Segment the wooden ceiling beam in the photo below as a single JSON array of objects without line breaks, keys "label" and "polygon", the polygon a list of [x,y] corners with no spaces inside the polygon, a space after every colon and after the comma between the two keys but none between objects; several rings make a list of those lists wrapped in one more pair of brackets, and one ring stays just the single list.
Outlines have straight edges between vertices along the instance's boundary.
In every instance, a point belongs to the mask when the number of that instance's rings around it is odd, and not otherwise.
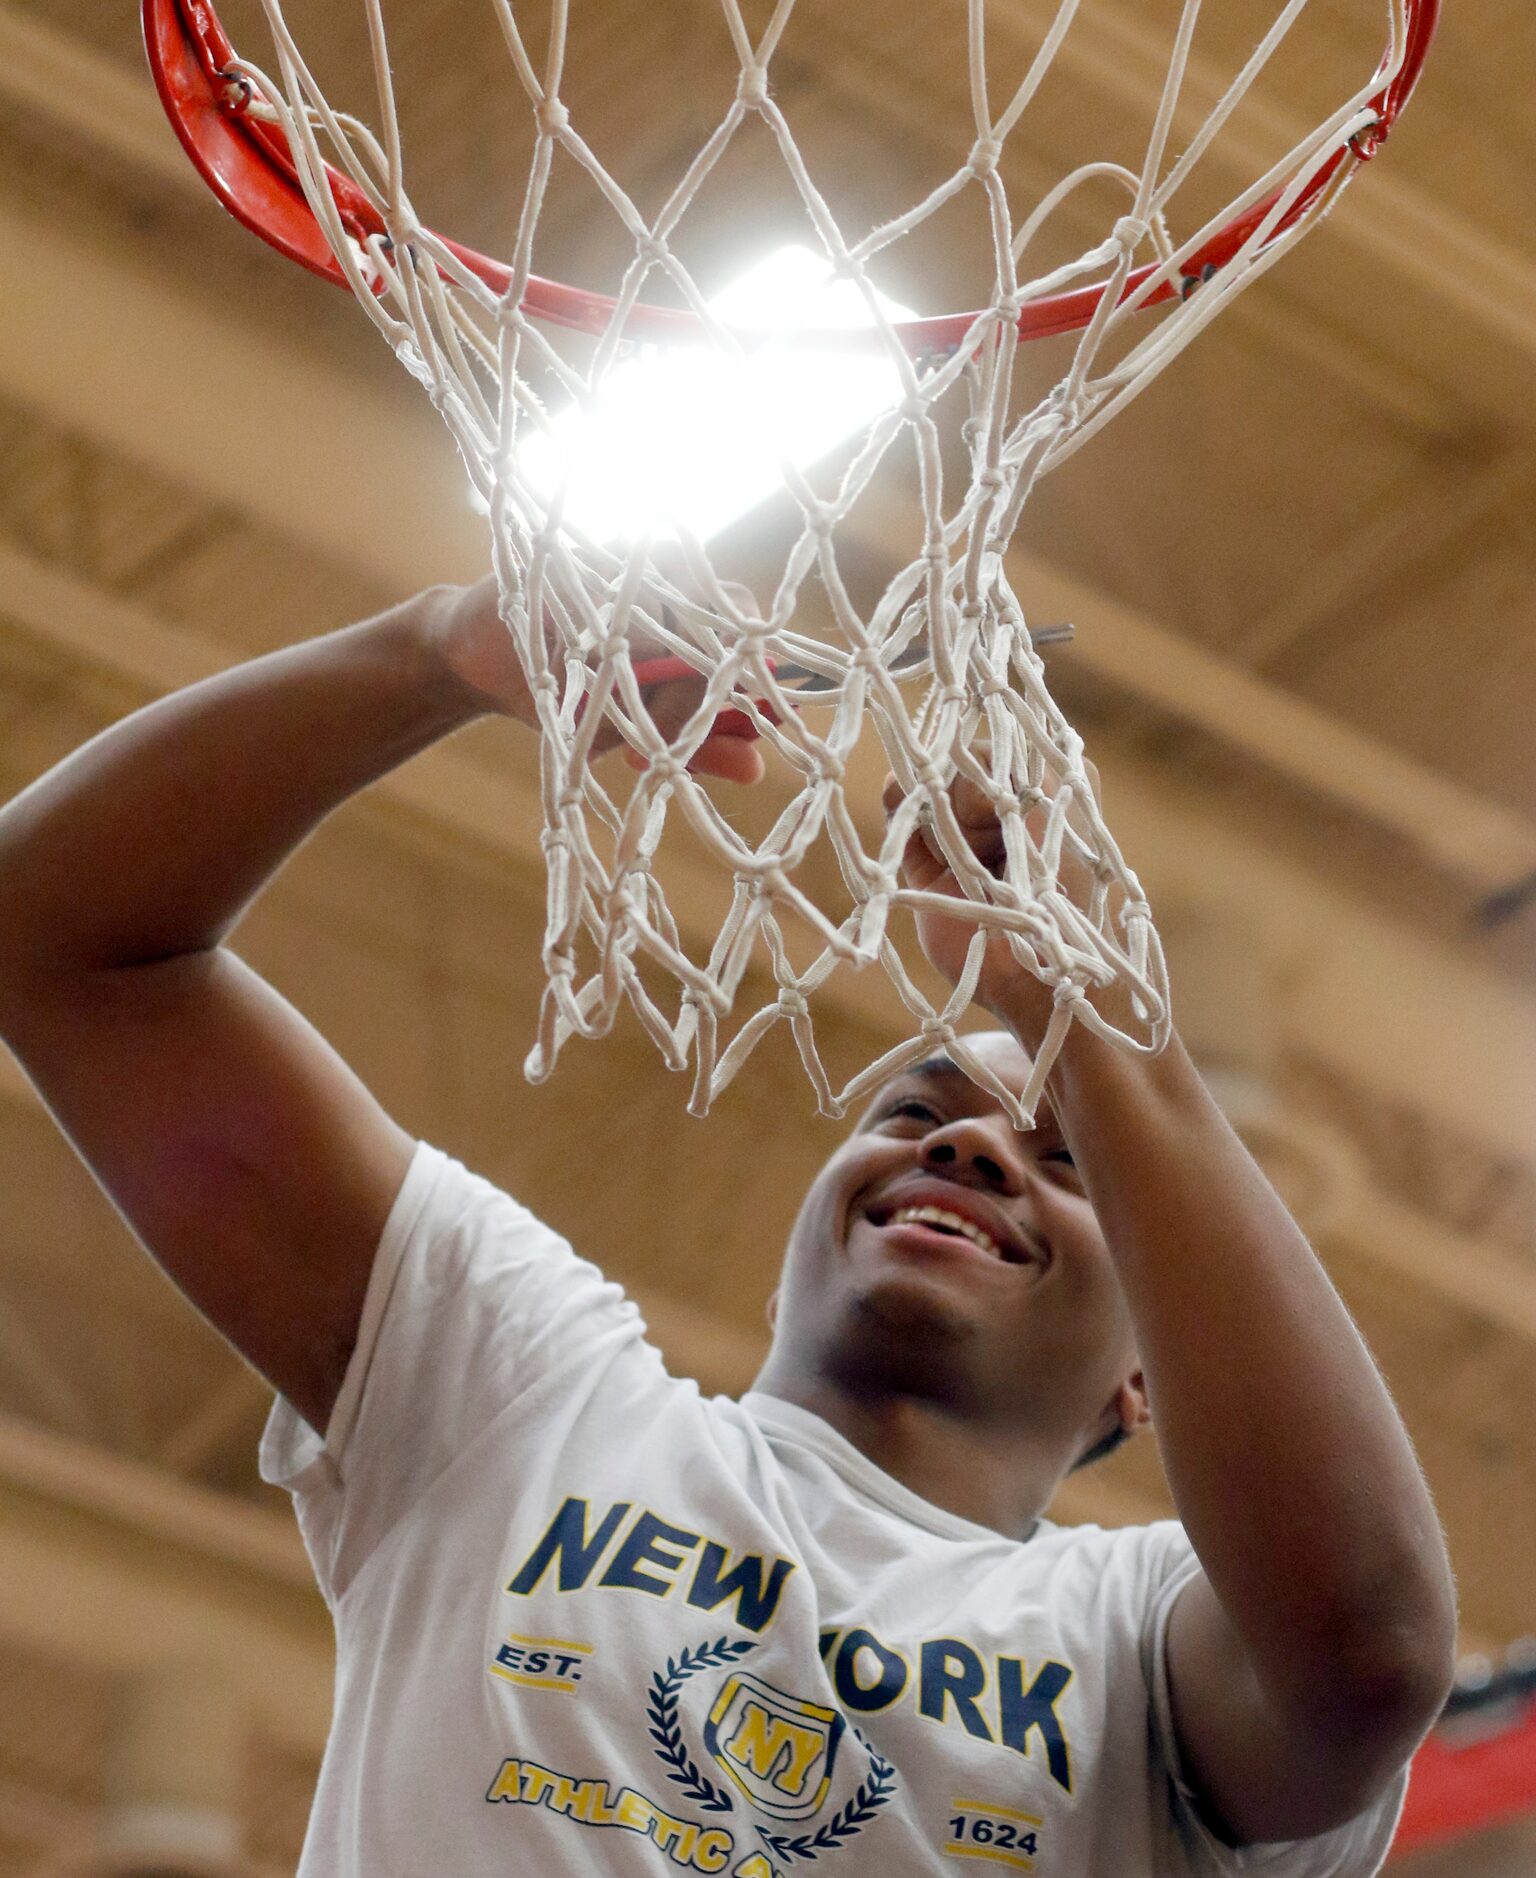
[{"label": "wooden ceiling beam", "polygon": [[[1356,899],[1328,886],[1226,823],[1192,792],[1110,747],[1099,750],[1110,816],[1154,898],[1198,905],[1244,904],[1289,954],[1308,962],[1288,1022],[1295,1045],[1387,1100],[1435,1113],[1442,1103],[1461,1129],[1524,1159],[1536,1119],[1536,1014],[1529,1000],[1502,979]],[[228,649],[112,596],[0,540],[0,614],[37,641],[152,698],[223,668],[230,660]],[[384,815],[394,828],[426,824],[462,853],[479,855],[534,882],[542,878],[538,786],[531,761],[494,771],[443,746],[386,778],[358,802],[361,813]],[[705,946],[718,928],[724,877],[680,854],[667,874],[685,942]],[[839,971],[818,994],[825,1007],[888,1031],[892,1008],[876,974]],[[1156,681],[1161,650],[1144,646],[1131,619],[1125,639]],[[1438,1035],[1456,1035],[1459,1048],[1440,1052],[1433,1080],[1423,1070]],[[1079,593],[1025,584],[1047,602],[1083,599]],[[1113,646],[1116,617],[1094,615],[1092,636],[1107,618]]]},{"label": "wooden ceiling beam", "polygon": [[[1284,1030],[1293,1043],[1389,1100],[1454,1118],[1457,1128],[1523,1157],[1536,1113],[1536,1011],[1514,988],[1257,846],[1166,780],[1106,752],[1103,768],[1109,809],[1156,902],[1245,906],[1283,955],[1302,962]],[[112,672],[152,697],[219,668],[228,658],[220,648],[42,564],[11,545],[0,543],[0,590],[13,623],[48,644]],[[539,866],[537,791],[531,776],[497,775],[440,748],[394,774],[363,800],[377,813],[427,820],[459,847],[489,851],[501,865],[529,869]],[[1513,1296],[1516,1275],[1492,1256],[1469,1294],[1449,1274],[1471,1255],[1460,1242],[1447,1251],[1438,1229],[1421,1220],[1410,1243],[1433,1246],[1411,1266],[1410,1276],[1526,1336],[1533,1324]],[[889,1033],[891,1012],[870,974],[839,972],[820,993],[822,1006]],[[712,1325],[691,1323],[682,1305],[657,1305],[672,1314],[672,1334],[658,1333],[682,1366],[705,1373],[722,1361]],[[706,943],[720,883],[701,872],[695,887],[674,901],[686,940]],[[0,1093],[28,1094],[26,1082],[12,1069]],[[1350,1235],[1364,1249],[1385,1244],[1377,1235]],[[732,1374],[749,1359],[737,1351]],[[1394,1262],[1388,1244],[1377,1259]]]},{"label": "wooden ceiling beam", "polygon": [[[1349,249],[1384,276],[1440,304],[1474,331],[1536,361],[1536,266],[1529,254],[1507,246],[1409,180],[1390,153],[1369,166],[1332,212],[1318,238]],[[1147,116],[1168,71],[1169,34],[1127,6],[1096,5],[1084,11],[1065,37],[1057,59],[1107,101]],[[1316,126],[1255,92],[1241,106],[1242,133],[1219,136],[1205,160],[1234,171],[1234,180],[1258,175],[1275,154],[1294,147]],[[1055,10],[1048,0],[1013,0],[989,13],[989,38],[1000,49],[1007,35],[1013,42],[1012,69],[1022,70]],[[1178,123],[1186,129],[1204,120],[1226,92],[1233,74],[1197,52],[1188,63]],[[1338,102],[1371,74],[1339,70]],[[1455,362],[1458,376],[1477,362],[1460,355]],[[1436,50],[1432,48],[1428,70],[1434,75]]]},{"label": "wooden ceiling beam", "polygon": [[[12,261],[0,277],[0,324],[13,340],[0,354],[0,388],[68,430],[81,432],[327,556],[404,589],[475,573],[486,558],[483,524],[471,514],[445,432],[427,406],[346,378],[242,322],[223,317],[120,251],[47,227],[0,206],[0,247]],[[1108,679],[1404,836],[1480,893],[1497,892],[1536,869],[1536,831],[1523,819],[1462,789],[1143,616],[1036,556],[1016,559],[1026,603],[1082,626],[1073,655]],[[865,533],[883,552],[911,552],[894,521],[864,520]]]},{"label": "wooden ceiling beam", "polygon": [[1298,569],[1283,596],[1266,612],[1235,624],[1231,643],[1234,655],[1251,668],[1267,668],[1350,605],[1377,607],[1382,591],[1402,591],[1417,569],[1428,575],[1431,559],[1443,569],[1445,553],[1510,499],[1525,496],[1536,469],[1536,457],[1529,446],[1496,449],[1483,439],[1475,456],[1462,449],[1415,468],[1364,524],[1333,549]]},{"label": "wooden ceiling beam", "polygon": [[[1390,162],[1374,164],[1329,219],[1321,239],[1342,244],[1388,277],[1435,300],[1472,328],[1536,362],[1536,263],[1427,195]],[[116,61],[0,0],[0,94],[52,118],[66,129],[183,194],[203,189],[175,142],[146,78],[136,84]],[[1127,7],[1095,6],[1074,23],[1057,57],[1063,67],[1108,102],[1146,114],[1167,66],[1167,36]],[[1270,150],[1293,147],[1311,126],[1264,99],[1250,98],[1243,111],[1244,135],[1220,137],[1206,159],[1247,174],[1255,167],[1254,145]],[[998,69],[1024,69],[1054,8],[1038,0],[1016,0],[989,13],[989,35]],[[817,26],[829,56],[829,86],[844,87],[850,66],[862,72],[879,61],[879,45],[830,15]],[[1228,75],[1197,54],[1188,66],[1182,124],[1205,116],[1226,89]],[[905,122],[909,121],[917,74],[904,86],[887,79]],[[1478,363],[1461,355],[1458,373]],[[1352,75],[1340,72],[1341,93]]]},{"label": "wooden ceiling beam", "polygon": [[[1399,837],[1438,868],[1484,897],[1536,872],[1536,824],[1474,793],[1165,626],[1048,560],[1015,547],[1008,555],[1009,574],[1031,619],[1075,622],[1074,642],[1052,658],[1091,671],[1109,685],[1157,707],[1170,718],[1198,729]],[[912,555],[913,515],[897,511],[871,489],[845,525],[844,535],[899,566]]]},{"label": "wooden ceiling beam", "polygon": [[117,61],[5,0],[0,0],[0,97],[46,117],[83,142],[181,194],[206,194],[206,188],[183,152],[147,83],[133,83]]},{"label": "wooden ceiling beam", "polygon": [[273,1739],[316,1759],[322,1749],[331,1711],[333,1659],[331,1626],[292,1519],[183,1482],[105,1452],[0,1415],[0,1579],[8,1589],[0,1636],[69,1661],[86,1655],[97,1668],[128,1675],[161,1659],[170,1637],[185,1658],[217,1660],[242,1703]]},{"label": "wooden ceiling beam", "polygon": [[0,205],[0,248],[8,257],[0,276],[0,393],[42,414],[63,430],[78,433],[280,533],[297,545],[404,593],[437,581],[474,578],[488,563],[487,525],[469,506],[464,477],[447,431],[422,395],[378,348],[380,382],[352,381],[245,319],[230,317],[144,263],[129,241],[94,240]]}]

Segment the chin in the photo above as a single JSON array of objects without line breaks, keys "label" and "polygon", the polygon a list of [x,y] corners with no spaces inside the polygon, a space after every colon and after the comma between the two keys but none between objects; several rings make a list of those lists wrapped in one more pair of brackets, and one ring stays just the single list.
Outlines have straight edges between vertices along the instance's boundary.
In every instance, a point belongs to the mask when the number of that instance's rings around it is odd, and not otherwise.
[{"label": "chin", "polygon": [[942,1397],[965,1393],[966,1357],[978,1338],[980,1326],[953,1295],[919,1274],[905,1273],[883,1279],[854,1298],[830,1350],[831,1366],[846,1386]]}]

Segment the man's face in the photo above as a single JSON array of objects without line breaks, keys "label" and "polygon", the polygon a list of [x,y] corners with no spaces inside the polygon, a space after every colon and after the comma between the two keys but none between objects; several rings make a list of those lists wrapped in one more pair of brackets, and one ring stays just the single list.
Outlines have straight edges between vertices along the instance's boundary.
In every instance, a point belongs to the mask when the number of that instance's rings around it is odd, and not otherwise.
[{"label": "man's face", "polygon": [[[891,1079],[813,1182],[790,1235],[776,1319],[775,1355],[801,1374],[809,1370],[853,1390],[924,1397],[961,1413],[1071,1439],[1094,1430],[1135,1365],[1129,1314],[1102,1232],[1054,1118],[1043,1103],[1035,1131],[1018,1133],[994,1098],[940,1056]],[[1017,1094],[1030,1068],[1016,1042],[1001,1033],[967,1040]]]}]

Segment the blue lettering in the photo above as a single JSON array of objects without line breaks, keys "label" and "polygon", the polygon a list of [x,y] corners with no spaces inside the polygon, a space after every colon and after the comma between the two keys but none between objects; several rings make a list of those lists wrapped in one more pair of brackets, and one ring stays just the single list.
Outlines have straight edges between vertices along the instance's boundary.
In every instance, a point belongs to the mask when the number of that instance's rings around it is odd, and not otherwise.
[{"label": "blue lettering", "polygon": [[[902,1658],[887,1648],[867,1629],[851,1630],[844,1639],[834,1663],[833,1680],[839,1699],[850,1709],[866,1712],[882,1709],[897,1701],[904,1691],[909,1677],[908,1666]],[[874,1658],[878,1674],[872,1683],[864,1684],[858,1680],[858,1658],[861,1651]]]},{"label": "blue lettering", "polygon": [[985,1667],[973,1648],[959,1639],[941,1638],[921,1644],[919,1710],[928,1720],[946,1722],[946,1704],[951,1701],[962,1724],[970,1735],[989,1741],[993,1738],[976,1700],[986,1688]]},{"label": "blue lettering", "polygon": [[559,1557],[558,1589],[565,1593],[583,1588],[613,1535],[629,1511],[631,1502],[620,1502],[611,1507],[590,1539],[586,1531],[587,1501],[567,1497],[549,1527],[507,1588],[509,1594],[531,1595],[551,1563]]},{"label": "blue lettering", "polygon": [[[699,1544],[699,1535],[671,1525],[654,1514],[645,1512],[638,1517],[600,1582],[604,1586],[633,1589],[656,1597],[666,1597],[673,1587],[672,1581],[655,1578],[639,1569],[642,1564],[655,1565],[666,1571],[675,1572],[691,1549]],[[676,1552],[664,1551],[663,1544],[678,1548]]]},{"label": "blue lettering", "polygon": [[734,1596],[737,1622],[754,1631],[761,1632],[774,1616],[787,1579],[794,1569],[794,1561],[776,1558],[764,1584],[764,1559],[754,1555],[744,1556],[730,1571],[723,1570],[728,1558],[726,1548],[712,1541],[705,1542],[686,1600],[691,1606],[710,1612]]},{"label": "blue lettering", "polygon": [[1059,1662],[1047,1660],[1028,1687],[1024,1688],[1024,1664],[1019,1660],[1001,1656],[998,1661],[1000,1728],[1003,1743],[1022,1755],[1029,1756],[1031,1731],[1038,1730],[1045,1747],[1050,1776],[1069,1793],[1073,1790],[1069,1745],[1055,1706],[1071,1680],[1073,1671]]}]

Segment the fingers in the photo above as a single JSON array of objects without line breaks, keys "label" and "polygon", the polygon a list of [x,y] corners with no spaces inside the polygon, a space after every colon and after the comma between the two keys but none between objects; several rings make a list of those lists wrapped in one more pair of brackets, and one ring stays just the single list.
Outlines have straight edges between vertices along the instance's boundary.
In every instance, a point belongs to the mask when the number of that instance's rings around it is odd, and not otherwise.
[{"label": "fingers", "polygon": [[765,761],[758,744],[736,736],[711,736],[700,748],[690,766],[693,771],[714,776],[737,784],[748,785],[760,782],[766,773]]},{"label": "fingers", "polygon": [[952,807],[959,825],[967,831],[986,831],[998,826],[997,814],[987,793],[966,778],[958,777],[952,785],[949,793]]},{"label": "fingers", "polygon": [[[761,780],[765,773],[765,761],[754,739],[737,734],[726,734],[718,729],[704,740],[687,765],[690,771],[741,784],[751,784]],[[697,708],[705,686],[702,678],[668,678],[645,688],[644,699],[648,713],[661,737],[670,744]],[[648,764],[644,753],[626,746],[625,759],[636,771],[644,771]]]},{"label": "fingers", "polygon": [[[750,785],[762,781],[767,767],[758,746],[739,737],[727,736],[712,736],[703,743],[687,765],[691,773],[708,775],[742,785]],[[650,766],[646,755],[625,744],[623,752],[625,762],[631,768],[642,773]]]},{"label": "fingers", "polygon": [[[765,773],[764,759],[754,740],[717,731],[705,739],[688,763],[689,771],[741,784],[751,784],[760,781]],[[643,692],[646,710],[662,739],[670,744],[697,708],[703,691],[704,679],[692,677],[668,678],[644,687]],[[624,753],[626,763],[641,773],[649,766],[646,754],[626,744]]]},{"label": "fingers", "polygon": [[[1006,861],[1006,846],[1000,820],[987,792],[965,778],[957,778],[949,787],[949,802],[964,841],[980,864],[996,876]],[[909,886],[942,887],[942,877],[953,872],[930,822],[925,819],[909,838],[903,857],[903,871]],[[905,799],[905,794],[893,775],[888,775],[881,794],[885,815],[889,818]]]}]

